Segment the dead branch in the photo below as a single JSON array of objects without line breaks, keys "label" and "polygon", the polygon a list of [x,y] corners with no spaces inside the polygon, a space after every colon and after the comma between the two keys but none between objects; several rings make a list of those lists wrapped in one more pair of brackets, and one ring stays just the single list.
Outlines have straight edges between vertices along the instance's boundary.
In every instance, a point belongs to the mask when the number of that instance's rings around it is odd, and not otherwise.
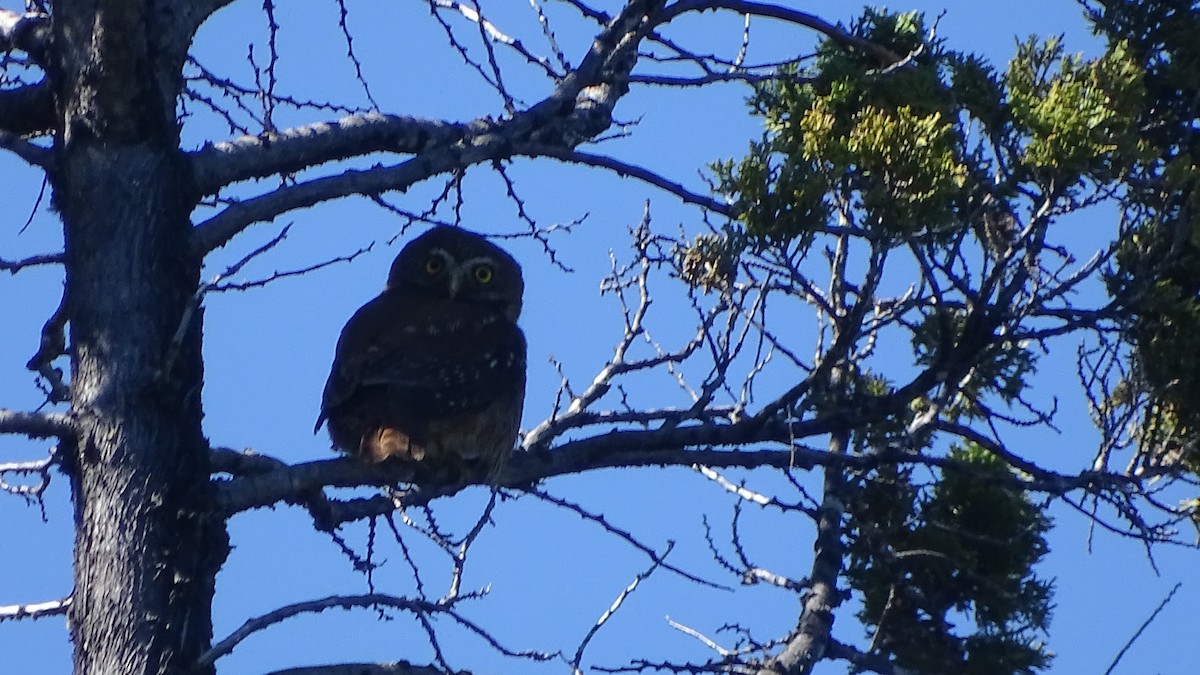
[{"label": "dead branch", "polygon": [[50,41],[50,17],[41,12],[31,12],[20,13],[5,9],[0,9],[0,52],[22,51],[28,54],[39,63],[43,61]]},{"label": "dead branch", "polygon": [[[23,268],[28,267],[48,265],[61,265],[64,261],[64,254],[60,253],[55,253],[51,254],[46,254],[30,256],[26,258],[12,261],[0,259],[0,271],[6,271],[14,275]],[[3,138],[0,134],[0,146],[3,142]]]},{"label": "dead branch", "polygon": [[404,610],[422,618],[437,614],[448,616],[461,626],[482,639],[505,656],[543,661],[553,658],[555,654],[527,650],[521,651],[509,649],[497,641],[491,634],[457,612],[451,604],[443,604],[376,593],[363,595],[333,596],[284,606],[260,616],[249,619],[227,637],[217,643],[197,660],[196,668],[207,668],[220,658],[229,654],[240,643],[253,634],[292,617],[307,613],[319,613],[328,609],[379,608],[383,607]]},{"label": "dead branch", "polygon": [[571,664],[574,675],[582,675],[581,665],[584,653],[589,643],[608,620],[619,610],[626,600],[642,582],[649,578],[658,568],[673,548],[673,543],[669,543],[666,549],[649,568],[635,576],[631,583],[619,594],[612,604],[597,620],[585,635],[578,646]]},{"label": "dead branch", "polygon": [[683,201],[730,218],[737,217],[730,205],[692,191],[682,185],[646,168],[631,164],[612,157],[583,152],[571,149],[546,145],[519,145],[520,154],[553,158],[564,162],[573,163],[607,169],[623,177],[632,177],[654,186],[676,196]]},{"label": "dead branch", "polygon": [[471,675],[470,671],[450,671],[434,665],[417,665],[404,661],[387,663],[351,663],[290,668],[271,672],[266,675]]},{"label": "dead branch", "polygon": [[66,291],[65,287],[57,307],[43,325],[37,351],[26,364],[26,368],[41,375],[48,387],[47,398],[52,404],[68,401],[70,393],[69,387],[63,380],[64,373],[61,368],[57,368],[52,364],[57,358],[67,353],[65,327],[68,320]]},{"label": "dead branch", "polygon": [[[646,555],[657,567],[661,567],[697,584],[712,588],[728,590],[726,587],[693,574],[666,562],[664,554],[660,555],[654,549],[635,538],[632,533],[613,524],[601,513],[592,513],[576,503],[551,495],[544,491],[536,489],[526,489],[527,493],[555,506],[569,510],[585,520],[595,523],[611,534],[623,540]],[[668,541],[667,552],[674,545]]]},{"label": "dead branch", "polygon": [[[365,170],[352,170],[291,185],[231,205],[195,228],[192,249],[201,255],[218,247],[255,222],[268,221],[285,212],[352,195],[376,196],[389,191],[401,190],[434,175],[456,171],[481,162],[502,160],[521,153],[517,145],[573,147],[596,136],[611,126],[613,107],[628,88],[627,81],[637,44],[653,26],[647,19],[661,9],[664,0],[629,3],[598,37],[595,45],[576,69],[561,79],[549,97],[500,123],[484,117],[464,127],[449,127],[458,132],[432,140],[432,134],[413,136],[410,124],[391,122],[410,131],[409,139],[421,142],[408,149],[417,155],[404,163]],[[282,163],[273,153],[274,142],[243,138],[237,147],[244,158],[237,162],[210,156],[234,150],[230,145],[193,155],[197,194],[211,194],[230,182],[281,171],[294,171],[326,161],[386,148],[364,148],[354,134],[338,129],[306,126],[283,140],[304,138],[317,131],[324,153],[304,150],[305,142],[296,139]],[[389,118],[375,116],[366,118],[384,124]],[[349,119],[348,125],[358,124],[358,117]]]},{"label": "dead branch", "polygon": [[50,167],[53,155],[52,151],[27,141],[16,134],[6,130],[0,130],[0,149],[8,150],[30,165],[45,169]]},{"label": "dead branch", "polygon": [[0,606],[0,622],[7,620],[34,619],[63,615],[69,610],[71,602],[71,596],[59,600],[19,605]]},{"label": "dead branch", "polygon": [[1177,582],[1144,622],[1143,622],[1115,656],[1113,660],[1103,675],[1111,675],[1115,670],[1120,661],[1137,640],[1154,621],[1183,585],[1182,582]]},{"label": "dead branch", "polygon": [[663,12],[666,20],[685,13],[724,9],[740,14],[766,17],[807,27],[824,35],[844,46],[860,50],[875,57],[881,66],[887,66],[902,60],[901,56],[884,47],[854,35],[837,26],[826,21],[815,15],[774,4],[734,0],[680,0],[669,7]]},{"label": "dead branch", "polygon": [[353,156],[381,152],[408,154],[420,153],[431,147],[448,145],[462,139],[469,129],[465,125],[433,120],[371,112],[347,116],[333,122],[315,123],[209,145],[188,155],[194,177],[194,188],[198,195],[213,194],[232,183],[284,173],[292,173],[305,168]]},{"label": "dead branch", "polygon": [[0,91],[0,130],[19,138],[31,136],[41,136],[49,133],[53,129],[54,111],[53,92],[46,81]]},{"label": "dead branch", "polygon": [[540,68],[552,79],[559,79],[564,75],[557,71],[547,58],[532,53],[520,40],[510,36],[480,14],[478,8],[453,0],[431,0],[431,4],[437,7],[456,11],[469,21],[478,25],[486,41],[497,42],[510,48],[524,58],[527,62]]},{"label": "dead branch", "polygon": [[24,435],[30,438],[59,438],[63,439],[72,438],[76,432],[76,426],[73,418],[66,414],[58,413],[44,413],[22,412],[0,409],[0,434]]},{"label": "dead branch", "polygon": [[[57,448],[53,448],[43,459],[26,461],[6,462],[0,462],[0,490],[25,499],[27,503],[44,506],[41,500],[51,481],[51,469],[60,462]],[[27,482],[10,483],[5,474],[15,474],[21,476],[37,475],[37,482],[31,484]]]}]

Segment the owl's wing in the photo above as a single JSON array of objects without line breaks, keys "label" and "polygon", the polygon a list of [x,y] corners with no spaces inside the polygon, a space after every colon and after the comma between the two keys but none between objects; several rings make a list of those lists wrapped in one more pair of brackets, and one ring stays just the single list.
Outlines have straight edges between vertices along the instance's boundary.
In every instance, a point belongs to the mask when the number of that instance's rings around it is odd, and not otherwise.
[{"label": "owl's wing", "polygon": [[363,307],[347,324],[340,339],[334,365],[324,393],[320,423],[326,416],[360,392],[371,389],[414,417],[429,418],[482,409],[514,383],[517,378],[524,379],[526,352],[524,337],[519,328],[498,313],[470,308],[400,306],[383,295]]},{"label": "owl's wing", "polygon": [[486,325],[469,327],[474,328],[449,339],[430,338],[424,346],[384,349],[363,363],[359,379],[360,386],[385,388],[391,401],[416,415],[442,416],[481,410],[512,386],[515,378],[525,376],[525,341],[516,326],[503,320]]}]

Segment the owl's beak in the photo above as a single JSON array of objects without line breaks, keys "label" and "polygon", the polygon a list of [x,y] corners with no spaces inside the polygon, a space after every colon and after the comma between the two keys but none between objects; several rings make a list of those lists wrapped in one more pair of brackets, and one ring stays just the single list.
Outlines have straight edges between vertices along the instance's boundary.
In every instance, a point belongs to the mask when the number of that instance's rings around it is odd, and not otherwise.
[{"label": "owl's beak", "polygon": [[449,275],[448,295],[451,300],[455,299],[462,287],[462,280],[460,274],[457,273]]}]

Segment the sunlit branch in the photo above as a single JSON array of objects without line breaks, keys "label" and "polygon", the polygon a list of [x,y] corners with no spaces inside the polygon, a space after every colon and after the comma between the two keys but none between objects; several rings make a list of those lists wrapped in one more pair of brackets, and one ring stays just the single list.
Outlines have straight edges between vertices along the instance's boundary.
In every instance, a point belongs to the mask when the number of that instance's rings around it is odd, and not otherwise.
[{"label": "sunlit branch", "polygon": [[734,484],[723,476],[709,467],[702,465],[695,465],[696,470],[706,478],[712,481],[727,491],[741,499],[763,507],[772,506],[785,511],[796,510],[801,511],[810,516],[816,516],[816,510],[797,504],[788,504],[775,497],[770,497],[749,489],[743,485]]},{"label": "sunlit branch", "polygon": [[669,543],[666,549],[655,561],[650,567],[643,572],[638,574],[633,580],[617,597],[609,608],[602,614],[588,631],[578,646],[571,664],[574,675],[582,675],[581,665],[584,653],[589,643],[608,620],[619,610],[626,600],[637,588],[640,584],[651,576],[661,565],[661,560],[666,558],[673,548],[673,543]]},{"label": "sunlit branch", "polygon": [[198,253],[205,253],[225,244],[234,236],[256,222],[270,221],[282,213],[312,206],[321,202],[353,195],[374,196],[390,191],[403,190],[426,178],[488,159],[500,159],[503,155],[503,148],[484,146],[458,148],[446,148],[395,165],[362,170],[349,170],[337,175],[323,177],[279,188],[269,193],[230,205],[217,215],[196,226],[193,235],[193,249]]},{"label": "sunlit branch", "polygon": [[[627,76],[636,59],[627,58],[650,27],[644,12],[654,12],[656,3],[631,3],[606,27],[578,67],[562,79],[548,98],[502,122],[481,119],[465,127],[446,125],[453,133],[435,140],[430,133],[408,137],[416,156],[401,164],[364,170],[347,170],[341,174],[317,178],[238,202],[196,227],[193,237],[193,250],[200,254],[212,251],[255,222],[268,221],[284,212],[351,195],[375,196],[392,190],[402,190],[433,175],[462,169],[482,161],[498,160],[525,153],[514,149],[514,145],[572,147],[610,128],[612,108],[627,89]],[[316,133],[319,140],[299,141],[284,159],[263,159],[277,143],[246,137],[232,145],[212,146],[193,155],[197,194],[210,194],[229,182],[281,171],[295,171],[325,161],[387,149],[343,142],[342,137],[351,132],[319,126],[292,131],[282,142]],[[348,117],[347,127],[354,127],[364,119],[377,121],[387,129],[386,120],[412,133],[412,121],[378,115]],[[315,159],[302,148],[305,143],[325,149]],[[237,161],[217,159],[229,151],[246,157]],[[363,134],[372,139],[373,127]],[[234,171],[222,166],[226,163],[235,165]]]},{"label": "sunlit branch", "polygon": [[415,154],[434,146],[450,144],[462,138],[468,132],[465,125],[425,119],[376,113],[363,113],[342,118],[336,121],[310,124],[255,136],[247,136],[206,146],[188,155],[192,167],[195,192],[200,195],[213,194],[225,186],[240,181],[286,173],[349,157],[380,152]]},{"label": "sunlit branch", "polygon": [[0,409],[0,434],[23,435],[32,438],[68,438],[74,436],[76,428],[74,421],[69,415],[58,413],[40,413],[22,412]]},{"label": "sunlit branch", "polygon": [[501,30],[490,21],[480,15],[476,8],[454,0],[431,0],[431,4],[458,12],[467,20],[477,24],[489,40],[503,44],[517,52],[529,63],[538,66],[551,78],[560,78],[562,74],[556,71],[548,59],[534,54],[524,45],[520,39],[514,38]]},{"label": "sunlit branch", "polygon": [[[0,462],[0,490],[22,498],[31,504],[38,504],[51,483],[51,469],[59,463],[59,456],[56,448],[52,448],[44,459],[37,460],[8,462]],[[5,474],[13,474],[27,476],[35,473],[38,477],[36,483],[20,482],[11,484]]]},{"label": "sunlit branch", "polygon": [[[601,419],[623,418],[630,421],[672,420],[676,423],[685,419],[714,418],[709,409],[701,406],[687,411],[631,411],[624,413],[598,413],[587,410],[611,390],[617,378],[626,374],[684,362],[697,350],[721,309],[715,308],[702,318],[696,334],[688,343],[671,352],[660,351],[653,357],[631,360],[626,357],[636,340],[646,337],[644,321],[651,304],[649,284],[650,261],[647,250],[650,244],[649,229],[649,208],[647,204],[641,223],[635,231],[637,256],[630,268],[618,269],[614,260],[612,273],[605,281],[604,289],[616,293],[621,303],[624,317],[624,330],[611,358],[582,393],[573,396],[566,410],[560,412],[558,404],[552,415],[526,434],[521,443],[522,449],[529,450],[545,444],[569,429],[598,423]],[[632,308],[626,303],[624,292],[630,287],[636,287],[638,304]],[[637,271],[628,282],[624,278],[626,272],[636,267]],[[569,392],[569,387],[564,381],[564,388]]]},{"label": "sunlit branch", "polygon": [[0,606],[0,622],[7,620],[36,619],[66,614],[71,605],[71,596],[60,600],[29,604]]},{"label": "sunlit branch", "polygon": [[[885,464],[920,465],[978,475],[972,466],[950,458],[911,453],[900,448],[884,448],[871,455],[835,455],[819,449],[787,445],[795,440],[829,433],[830,420],[806,420],[785,424],[781,422],[766,424],[695,425],[652,430],[615,430],[601,435],[568,441],[543,452],[517,453],[499,477],[500,484],[520,488],[553,477],[604,468],[649,466],[764,467],[805,471],[821,466],[863,471]],[[399,462],[376,467],[348,457],[307,462],[265,471],[266,461],[256,460],[254,472],[215,482],[218,510],[226,515],[285,502],[303,504],[312,491],[325,487],[348,487],[414,484],[419,467]],[[1145,479],[1089,470],[1076,474],[1063,474],[1030,466],[1038,472],[1027,478],[980,475],[981,480],[1005,483],[1015,489],[1059,495],[1077,491],[1125,490]],[[321,515],[327,527],[454,495],[469,485],[460,483],[412,487],[389,497],[362,498],[329,504],[330,511]],[[744,449],[771,442],[783,445],[778,449]],[[226,468],[235,463],[226,451],[220,465]],[[724,446],[738,449],[715,449]]]}]

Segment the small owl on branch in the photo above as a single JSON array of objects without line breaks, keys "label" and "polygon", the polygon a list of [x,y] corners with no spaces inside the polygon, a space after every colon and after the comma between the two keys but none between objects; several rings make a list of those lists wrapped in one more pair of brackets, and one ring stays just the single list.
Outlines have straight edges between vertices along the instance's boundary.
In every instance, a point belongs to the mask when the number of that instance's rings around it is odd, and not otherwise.
[{"label": "small owl on branch", "polygon": [[339,338],[314,433],[326,422],[334,447],[373,464],[392,458],[455,470],[494,481],[513,450],[521,417],[526,377],[526,341],[517,323],[522,305],[523,281],[520,266],[508,253],[479,235],[457,227],[437,226],[405,245],[391,266],[385,289],[351,316]]}]

